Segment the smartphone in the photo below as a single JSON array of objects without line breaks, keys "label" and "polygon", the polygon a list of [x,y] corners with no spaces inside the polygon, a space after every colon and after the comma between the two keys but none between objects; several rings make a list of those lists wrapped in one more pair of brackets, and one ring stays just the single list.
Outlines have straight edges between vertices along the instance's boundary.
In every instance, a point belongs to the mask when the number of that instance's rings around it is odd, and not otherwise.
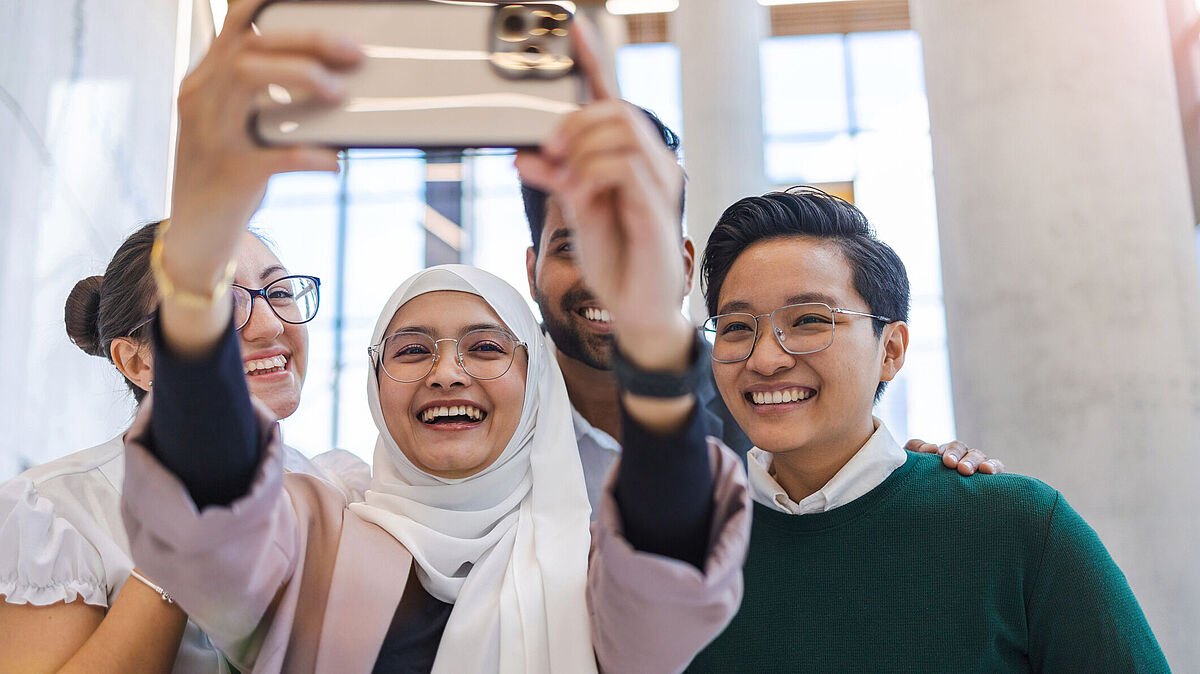
[{"label": "smartphone", "polygon": [[353,147],[446,149],[538,147],[563,117],[579,108],[585,89],[573,55],[571,36],[573,14],[563,5],[552,3],[496,2],[473,0],[276,0],[261,7],[253,21],[260,34],[319,31],[356,40],[364,49],[366,60],[347,80],[347,98],[338,106],[308,102],[290,102],[288,94],[275,86],[250,121],[258,142],[267,145],[313,144],[341,148]]}]

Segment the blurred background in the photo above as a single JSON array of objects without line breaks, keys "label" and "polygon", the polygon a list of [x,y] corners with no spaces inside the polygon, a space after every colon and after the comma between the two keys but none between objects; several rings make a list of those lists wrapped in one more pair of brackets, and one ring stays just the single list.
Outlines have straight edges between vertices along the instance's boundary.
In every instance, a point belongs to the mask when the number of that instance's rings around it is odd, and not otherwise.
[{"label": "blurred background", "polygon": [[[1199,494],[1192,477],[1200,443],[1200,237],[1196,225],[1200,196],[1200,0],[846,0],[826,3],[773,0],[577,0],[612,43],[624,97],[655,112],[683,138],[683,160],[691,181],[685,224],[700,250],[717,215],[737,198],[803,182],[855,201],[905,261],[913,284],[912,341],[905,368],[877,409],[897,438],[959,439],[1059,488],[1097,530],[1127,575],[1175,669],[1200,671]],[[83,354],[67,340],[62,321],[64,298],[77,279],[101,272],[120,241],[135,228],[168,213],[177,84],[209,45],[227,10],[226,0],[0,0],[0,429],[0,479],[119,434],[132,418],[132,401],[111,364]],[[527,294],[524,258],[529,239],[511,154],[427,157],[414,151],[350,151],[340,176],[301,174],[276,177],[255,220],[292,271],[322,277],[321,314],[311,323],[308,376],[301,410],[283,423],[287,442],[310,454],[341,446],[369,459],[375,435],[363,394],[367,343],[377,312],[398,282],[422,266],[458,261],[488,268]],[[965,569],[953,582],[985,582],[986,570]],[[701,321],[704,308],[697,292],[684,309]]]}]

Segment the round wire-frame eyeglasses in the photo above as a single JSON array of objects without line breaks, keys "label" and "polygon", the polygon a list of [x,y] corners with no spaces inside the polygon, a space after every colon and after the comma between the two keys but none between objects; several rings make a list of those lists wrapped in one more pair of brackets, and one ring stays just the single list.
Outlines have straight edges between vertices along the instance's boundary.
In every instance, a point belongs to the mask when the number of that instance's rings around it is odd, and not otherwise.
[{"label": "round wire-frame eyeglasses", "polygon": [[[735,363],[749,359],[759,340],[761,318],[768,318],[773,336],[784,351],[793,355],[805,355],[825,350],[833,344],[838,315],[867,317],[890,324],[893,319],[873,314],[811,302],[786,305],[764,314],[754,314],[738,312],[716,315],[705,321],[703,328],[713,345],[711,360],[721,363]],[[749,330],[752,321],[754,330]]]}]

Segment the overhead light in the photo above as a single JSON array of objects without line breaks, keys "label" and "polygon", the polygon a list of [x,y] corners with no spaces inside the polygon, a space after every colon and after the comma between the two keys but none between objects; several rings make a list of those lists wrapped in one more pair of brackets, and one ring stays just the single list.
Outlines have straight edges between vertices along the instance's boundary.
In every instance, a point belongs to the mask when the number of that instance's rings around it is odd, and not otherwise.
[{"label": "overhead light", "polygon": [[790,5],[799,4],[811,4],[831,2],[838,2],[855,1],[853,0],[758,0],[758,4],[765,6]]},{"label": "overhead light", "polygon": [[644,14],[655,13],[667,13],[675,11],[679,5],[679,0],[607,0],[606,8],[609,13],[616,15]]}]

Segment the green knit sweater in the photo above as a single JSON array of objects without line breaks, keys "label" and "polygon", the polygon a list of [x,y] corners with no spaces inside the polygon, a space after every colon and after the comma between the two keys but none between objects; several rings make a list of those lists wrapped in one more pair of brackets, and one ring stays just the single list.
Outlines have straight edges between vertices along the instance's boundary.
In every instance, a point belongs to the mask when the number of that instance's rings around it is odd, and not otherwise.
[{"label": "green knit sweater", "polygon": [[825,513],[796,516],[755,505],[742,606],[728,628],[696,658],[688,672],[974,672],[1021,671],[1084,672],[1164,672],[1170,669],[1124,576],[1095,533],[1054,489],[1035,479],[1014,475],[964,478],[942,467],[938,456],[909,454],[908,460],[877,488],[851,503]]}]

